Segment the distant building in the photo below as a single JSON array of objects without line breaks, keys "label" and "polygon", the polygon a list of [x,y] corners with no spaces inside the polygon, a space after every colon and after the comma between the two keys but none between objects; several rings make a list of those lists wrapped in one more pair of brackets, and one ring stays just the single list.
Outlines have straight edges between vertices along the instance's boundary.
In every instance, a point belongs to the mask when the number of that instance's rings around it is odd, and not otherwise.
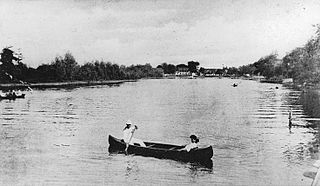
[{"label": "distant building", "polygon": [[218,69],[210,68],[206,68],[208,69],[204,69],[204,71],[203,71],[205,76],[210,77],[215,76],[215,74],[217,70]]},{"label": "distant building", "polygon": [[224,76],[227,72],[226,73],[225,69],[217,69],[215,73],[215,75],[220,76]]},{"label": "distant building", "polygon": [[187,65],[183,64],[180,64],[176,66],[176,76],[190,76],[191,74],[189,71],[189,67]]}]

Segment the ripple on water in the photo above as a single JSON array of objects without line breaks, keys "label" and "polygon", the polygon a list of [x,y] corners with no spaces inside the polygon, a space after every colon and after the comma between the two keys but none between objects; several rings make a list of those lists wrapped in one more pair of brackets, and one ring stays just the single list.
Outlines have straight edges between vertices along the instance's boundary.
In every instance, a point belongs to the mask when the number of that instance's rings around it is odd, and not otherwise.
[{"label": "ripple on water", "polygon": [[[303,180],[303,173],[311,164],[311,158],[316,156],[317,145],[313,130],[306,128],[293,128],[291,134],[287,128],[288,120],[287,113],[292,108],[295,117],[305,117],[302,105],[298,103],[300,93],[278,85],[280,89],[272,89],[275,85],[258,83],[254,81],[236,80],[241,82],[237,88],[231,87],[233,79],[209,79],[177,80],[144,80],[134,83],[126,83],[118,87],[98,86],[65,90],[61,89],[36,90],[24,99],[0,104],[2,112],[0,131],[0,158],[0,183],[11,185],[27,184],[32,185],[154,185],[162,184],[167,185],[275,185],[283,183],[289,185],[309,185]],[[188,144],[190,134],[194,133],[199,136],[201,145],[212,145],[214,149],[213,168],[209,169],[196,165],[169,160],[108,153],[108,135],[122,136],[122,130],[127,119],[131,119],[139,128],[134,135],[138,138],[177,144]],[[308,122],[300,121],[302,125]]]}]

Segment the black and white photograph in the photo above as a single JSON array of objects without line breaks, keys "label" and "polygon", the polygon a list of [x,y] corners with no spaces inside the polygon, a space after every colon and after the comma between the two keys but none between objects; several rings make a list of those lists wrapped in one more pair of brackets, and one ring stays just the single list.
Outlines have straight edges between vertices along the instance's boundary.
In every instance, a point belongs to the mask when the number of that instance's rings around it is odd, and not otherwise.
[{"label": "black and white photograph", "polygon": [[320,0],[0,0],[0,185],[9,186],[127,186],[176,186],[180,185],[227,186],[320,186]]}]

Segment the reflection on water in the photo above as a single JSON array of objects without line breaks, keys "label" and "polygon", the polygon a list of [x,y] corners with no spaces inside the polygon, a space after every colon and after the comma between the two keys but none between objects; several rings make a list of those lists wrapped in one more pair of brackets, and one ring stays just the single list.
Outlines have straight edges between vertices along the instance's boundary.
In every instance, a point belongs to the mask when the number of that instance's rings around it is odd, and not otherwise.
[{"label": "reflection on water", "polygon": [[[86,87],[66,90],[52,89],[37,91],[26,95],[25,99],[1,101],[0,136],[0,183],[6,185],[160,185],[310,185],[311,180],[304,179],[303,173],[318,156],[319,132],[312,128],[294,127],[291,134],[288,128],[288,113],[291,108],[295,118],[318,117],[319,105],[319,98],[314,95],[308,95],[279,85],[258,83],[254,81],[240,81],[237,87],[229,86],[235,83],[230,79],[213,79],[182,79],[144,80],[115,87],[103,86]],[[211,167],[176,161],[137,156],[128,156],[108,153],[108,134],[121,138],[124,124],[128,118],[140,127],[135,133],[135,137],[164,143],[181,144],[188,143],[190,134],[197,134],[200,138],[200,145],[212,145],[214,149],[214,156]],[[306,126],[310,121],[296,119],[295,124]]]},{"label": "reflection on water", "polygon": [[130,159],[131,160],[127,160],[126,163],[127,164],[125,176],[127,177],[134,176],[134,177],[136,176],[134,175],[139,173],[139,168],[137,162],[137,161]]},{"label": "reflection on water", "polygon": [[[319,90],[310,90],[303,92],[300,99],[300,103],[302,104],[304,109],[308,116],[312,117],[313,118],[320,118],[320,94]],[[318,125],[320,124],[319,121],[311,121],[314,125]]]},{"label": "reflection on water", "polygon": [[314,137],[312,141],[308,142],[308,149],[313,159],[320,159],[319,154],[319,149],[320,139],[319,132],[320,120],[316,120],[320,118],[320,94],[319,90],[309,90],[307,91],[303,91],[300,97],[299,102],[303,107],[303,109],[307,115],[307,118],[310,117],[314,119],[307,120],[306,123],[307,126],[310,126],[315,129],[315,131],[311,131],[314,135]]}]

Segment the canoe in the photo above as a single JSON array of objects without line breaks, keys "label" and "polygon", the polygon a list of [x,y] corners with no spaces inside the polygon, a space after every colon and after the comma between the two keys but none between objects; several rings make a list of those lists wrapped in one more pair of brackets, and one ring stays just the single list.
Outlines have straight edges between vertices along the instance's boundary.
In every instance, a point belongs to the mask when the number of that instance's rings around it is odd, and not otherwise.
[{"label": "canoe", "polygon": [[[210,146],[203,148],[192,149],[192,150],[188,152],[185,150],[178,150],[184,148],[184,145],[176,145],[159,143],[151,142],[144,142],[146,145],[146,147],[142,147],[137,144],[131,145],[130,144],[127,150],[127,153],[130,154],[145,156],[158,158],[163,159],[170,159],[183,161],[188,162],[192,162],[207,163],[212,162],[213,151],[212,146]],[[109,152],[125,153],[126,143],[121,139],[116,138],[110,135],[109,136]]]},{"label": "canoe", "polygon": [[0,99],[8,99],[13,100],[19,98],[25,98],[25,94],[20,94],[22,95],[17,95],[13,96],[15,95],[9,95],[11,96],[7,95],[3,96],[4,95],[0,95]]}]

